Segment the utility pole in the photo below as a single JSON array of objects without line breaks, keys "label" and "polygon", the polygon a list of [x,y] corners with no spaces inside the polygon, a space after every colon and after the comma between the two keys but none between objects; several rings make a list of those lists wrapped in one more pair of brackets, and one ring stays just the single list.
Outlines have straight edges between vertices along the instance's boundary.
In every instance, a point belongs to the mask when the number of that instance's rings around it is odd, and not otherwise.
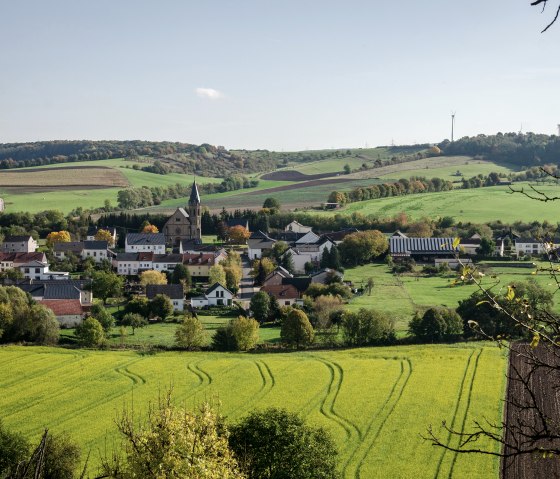
[{"label": "utility pole", "polygon": [[455,141],[454,140],[454,130],[455,114],[457,113],[453,112],[451,114],[451,142]]}]

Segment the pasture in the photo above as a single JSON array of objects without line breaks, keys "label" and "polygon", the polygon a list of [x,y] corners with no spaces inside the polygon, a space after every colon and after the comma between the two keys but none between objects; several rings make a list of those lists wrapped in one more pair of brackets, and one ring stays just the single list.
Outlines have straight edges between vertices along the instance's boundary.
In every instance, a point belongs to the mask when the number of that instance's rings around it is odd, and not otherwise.
[{"label": "pasture", "polygon": [[[453,286],[452,282],[456,277],[453,273],[446,276],[425,276],[421,274],[410,274],[396,275],[392,274],[386,264],[370,264],[345,270],[344,280],[353,282],[354,286],[358,288],[366,286],[368,278],[374,279],[374,286],[370,296],[367,292],[351,299],[346,308],[353,311],[361,308],[376,309],[389,313],[394,320],[398,336],[404,336],[408,328],[408,324],[415,311],[422,310],[432,306],[442,306],[456,309],[459,301],[465,299],[478,289],[475,285],[469,284]],[[486,268],[483,262],[480,266],[486,275],[482,280],[483,286],[491,289],[496,294],[505,291],[509,283],[523,281],[534,280],[546,290],[555,293],[557,288],[553,279],[547,273],[531,274],[535,269],[525,268],[498,267]],[[554,311],[560,314],[560,302],[555,295]],[[491,278],[494,274],[498,278]]]},{"label": "pasture", "polygon": [[[313,424],[325,427],[332,433],[340,452],[339,462],[343,477],[348,479],[379,477],[396,478],[483,478],[498,477],[499,461],[492,457],[480,455],[457,455],[432,446],[420,437],[431,424],[451,445],[457,443],[441,431],[440,424],[443,419],[453,428],[466,431],[475,419],[501,420],[505,378],[505,352],[488,343],[463,343],[454,345],[405,346],[347,350],[266,354],[181,353],[173,352],[145,355],[132,352],[69,350],[54,348],[9,346],[0,349],[0,389],[0,412],[7,427],[15,429],[36,440],[45,426],[54,432],[69,431],[86,452],[91,450],[90,464],[95,465],[107,446],[111,447],[116,439],[114,420],[123,407],[133,405],[137,417],[144,413],[147,403],[172,384],[176,403],[192,408],[205,399],[218,398],[227,421],[235,421],[253,409],[280,406],[296,412]],[[481,441],[479,447],[497,447]]]},{"label": "pasture", "polygon": [[[337,214],[350,215],[354,213],[384,217],[392,217],[402,212],[406,212],[411,219],[420,219],[424,217],[435,218],[446,216],[454,217],[458,221],[466,222],[483,223],[499,220],[505,223],[513,223],[517,221],[529,222],[546,220],[554,224],[558,221],[555,206],[543,202],[532,200],[519,193],[510,194],[508,186],[496,186],[483,188],[459,190],[384,198],[352,203],[341,209],[325,212],[318,212],[318,214]],[[542,191],[551,196],[560,196],[560,186],[551,185],[537,186]],[[529,189],[529,184],[521,182],[514,185],[517,189],[522,188]]]}]

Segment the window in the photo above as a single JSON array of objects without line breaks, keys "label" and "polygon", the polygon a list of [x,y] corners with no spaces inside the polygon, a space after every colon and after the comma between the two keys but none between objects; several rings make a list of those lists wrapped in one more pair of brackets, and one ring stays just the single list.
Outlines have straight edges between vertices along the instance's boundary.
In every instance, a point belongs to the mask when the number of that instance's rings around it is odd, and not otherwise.
[{"label": "window", "polygon": [[285,305],[290,305],[290,301],[288,300],[286,300],[285,303]]}]

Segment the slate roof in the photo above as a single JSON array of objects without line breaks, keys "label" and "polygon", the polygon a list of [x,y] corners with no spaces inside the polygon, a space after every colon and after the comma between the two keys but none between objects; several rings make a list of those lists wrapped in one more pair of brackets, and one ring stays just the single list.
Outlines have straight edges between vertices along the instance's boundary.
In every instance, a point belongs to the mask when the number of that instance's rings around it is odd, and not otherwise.
[{"label": "slate roof", "polygon": [[4,243],[15,242],[28,242],[31,237],[30,235],[9,235],[4,237]]},{"label": "slate roof", "polygon": [[261,231],[253,233],[250,237],[248,241],[248,249],[265,249],[272,248],[276,240],[270,237]]},{"label": "slate roof", "polygon": [[181,254],[165,254],[163,255],[157,254],[153,256],[153,262],[160,263],[182,263],[183,261],[183,255]]},{"label": "slate roof", "polygon": [[193,183],[189,200],[189,204],[200,204],[201,202],[200,197],[196,183],[196,181],[193,181]]},{"label": "slate roof", "polygon": [[305,292],[311,283],[311,277],[288,277],[282,279],[282,285],[292,285],[301,293]]},{"label": "slate roof", "polygon": [[171,299],[184,299],[184,295],[183,286],[179,284],[168,284],[164,285],[146,285],[146,295],[149,299],[153,299],[156,295],[161,294],[168,296]]},{"label": "slate roof", "polygon": [[108,248],[108,242],[106,241],[84,241],[84,249],[91,250],[107,250]]},{"label": "slate roof", "polygon": [[330,241],[337,242],[341,242],[347,235],[355,233],[360,231],[356,228],[346,228],[348,229],[343,229],[338,231],[326,233],[323,236],[328,238],[332,240]]},{"label": "slate roof", "polygon": [[127,261],[139,261],[139,253],[117,253],[116,257],[116,261],[118,262]]},{"label": "slate roof", "polygon": [[165,235],[162,233],[129,233],[126,237],[126,241],[128,245],[165,245]]},{"label": "slate roof", "polygon": [[56,242],[53,246],[53,252],[75,252],[80,253],[84,248],[84,242]]},{"label": "slate roof", "polygon": [[456,253],[460,252],[459,247],[453,248],[454,238],[450,237],[446,238],[426,238],[422,237],[418,238],[412,238],[396,236],[392,236],[390,239],[390,250],[391,254],[399,255],[422,254],[434,254],[438,255],[445,254]]},{"label": "slate roof", "polygon": [[224,286],[217,282],[214,284],[206,290],[205,295],[207,296],[218,288],[221,287],[233,296],[235,295],[228,289]]}]

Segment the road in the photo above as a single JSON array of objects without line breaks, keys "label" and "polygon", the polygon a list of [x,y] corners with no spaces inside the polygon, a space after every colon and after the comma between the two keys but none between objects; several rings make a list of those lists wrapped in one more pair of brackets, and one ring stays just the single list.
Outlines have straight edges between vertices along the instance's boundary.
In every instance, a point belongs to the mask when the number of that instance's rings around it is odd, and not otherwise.
[{"label": "road", "polygon": [[240,284],[240,289],[238,293],[238,299],[244,306],[246,309],[249,305],[249,302],[254,293],[255,289],[253,285],[253,279],[250,275],[252,269],[251,267],[251,263],[247,256],[243,254],[242,261],[243,277]]}]

